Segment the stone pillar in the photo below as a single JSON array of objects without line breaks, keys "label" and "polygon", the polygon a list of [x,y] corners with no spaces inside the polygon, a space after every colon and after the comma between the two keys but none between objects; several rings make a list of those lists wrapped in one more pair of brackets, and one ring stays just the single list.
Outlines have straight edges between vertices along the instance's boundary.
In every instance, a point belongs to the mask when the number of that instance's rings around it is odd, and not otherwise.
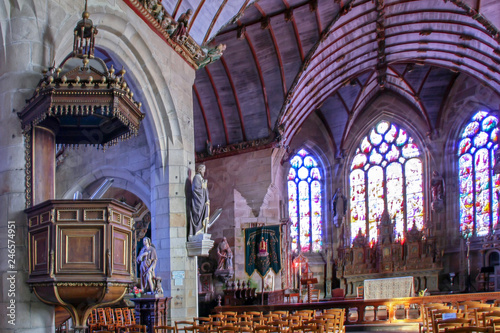
[{"label": "stone pillar", "polygon": [[[51,62],[46,56],[50,49],[50,45],[42,40],[44,34],[40,31],[47,31],[47,1],[36,0],[22,5],[22,11],[15,2],[4,3],[4,9],[0,14],[0,19],[3,23],[1,29],[4,34],[0,63],[0,121],[2,125],[0,132],[0,153],[2,157],[0,164],[0,239],[0,269],[1,273],[0,288],[0,332],[28,331],[32,333],[54,332],[54,307],[43,304],[30,292],[26,282],[28,275],[27,230],[27,221],[25,213],[25,147],[20,121],[16,113],[25,106],[25,100],[31,96],[41,76],[40,71],[44,64]],[[9,225],[15,226],[15,237],[8,238]],[[7,246],[13,244],[15,252],[10,254]],[[14,255],[15,263],[9,262],[9,254]],[[6,279],[12,275],[12,283]],[[11,310],[6,308],[12,304]]]}]

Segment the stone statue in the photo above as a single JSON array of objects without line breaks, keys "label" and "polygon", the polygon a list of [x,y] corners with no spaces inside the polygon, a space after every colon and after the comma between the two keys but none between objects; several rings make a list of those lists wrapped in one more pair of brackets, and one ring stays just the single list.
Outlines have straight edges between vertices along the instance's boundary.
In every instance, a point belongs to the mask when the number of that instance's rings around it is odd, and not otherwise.
[{"label": "stone statue", "polygon": [[148,289],[151,293],[155,293],[156,289],[156,282],[155,269],[157,261],[157,257],[156,250],[149,237],[143,237],[143,247],[137,257],[137,262],[140,263],[140,270],[141,288],[145,293]]},{"label": "stone statue", "polygon": [[441,212],[444,207],[444,180],[441,176],[437,171],[433,171],[431,182],[431,207],[433,211],[437,212]]},{"label": "stone statue", "polygon": [[200,69],[211,63],[212,63],[218,60],[223,54],[226,48],[226,44],[220,44],[215,47],[216,48],[211,48],[206,51],[205,50],[204,58],[197,62]]},{"label": "stone statue", "polygon": [[192,14],[192,9],[188,9],[186,13],[181,14],[177,21],[178,23],[176,30],[174,31],[170,37],[178,42],[182,42],[187,38],[187,34],[188,30],[189,20]]},{"label": "stone statue", "polygon": [[196,167],[196,173],[193,179],[192,186],[192,199],[189,226],[189,231],[188,235],[192,236],[204,233],[206,232],[206,228],[208,224],[210,216],[210,206],[209,195],[207,185],[207,181],[204,177],[206,169],[205,164],[201,164]]},{"label": "stone statue", "polygon": [[233,266],[233,262],[232,261],[233,255],[230,247],[227,241],[226,237],[224,237],[222,241],[219,244],[217,249],[218,261],[218,265],[217,270],[232,270]]},{"label": "stone statue", "polygon": [[339,227],[342,223],[347,211],[347,199],[342,193],[342,192],[341,188],[337,188],[337,189],[332,200],[332,204],[333,220],[336,227]]}]

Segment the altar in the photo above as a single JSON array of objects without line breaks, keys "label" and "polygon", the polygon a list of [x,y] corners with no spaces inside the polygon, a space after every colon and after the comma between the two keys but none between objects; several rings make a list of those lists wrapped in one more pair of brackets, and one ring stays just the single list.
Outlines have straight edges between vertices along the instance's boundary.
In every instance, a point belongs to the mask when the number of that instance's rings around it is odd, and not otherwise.
[{"label": "altar", "polygon": [[414,289],[413,276],[406,276],[404,277],[381,278],[377,279],[369,279],[364,281],[364,300],[387,299],[407,297],[414,297]]}]

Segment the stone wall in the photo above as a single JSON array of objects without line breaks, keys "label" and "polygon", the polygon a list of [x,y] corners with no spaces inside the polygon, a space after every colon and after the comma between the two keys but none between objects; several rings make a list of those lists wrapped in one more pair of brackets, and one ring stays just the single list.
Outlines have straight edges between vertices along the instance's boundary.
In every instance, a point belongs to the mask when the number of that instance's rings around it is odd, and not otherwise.
[{"label": "stone wall", "polygon": [[[186,255],[186,220],[185,187],[189,172],[194,169],[194,143],[191,88],[194,80],[195,71],[147,26],[125,3],[110,0],[90,3],[88,11],[99,31],[95,45],[111,54],[114,62],[124,66],[127,71],[126,79],[135,94],[135,98],[143,103],[142,112],[147,113],[137,137],[111,148],[104,152],[89,148],[66,150],[65,162],[57,169],[57,198],[72,197],[73,193],[107,177],[115,178],[117,187],[126,189],[140,197],[152,212],[152,237],[159,256],[157,275],[162,276],[164,289],[168,295],[173,297],[171,315],[173,320],[196,317],[196,261]],[[0,30],[4,36],[0,61],[0,118],[2,122],[0,149],[4,158],[0,166],[0,201],[2,240],[0,250],[1,258],[7,258],[7,220],[16,221],[16,309],[17,319],[15,327],[5,322],[8,298],[7,260],[1,259],[2,273],[0,307],[0,330],[10,329],[34,332],[53,331],[53,307],[44,305],[30,292],[25,282],[27,277],[26,226],[24,191],[24,144],[19,121],[15,112],[21,110],[41,77],[41,69],[60,62],[72,51],[73,30],[83,11],[83,2],[44,0],[6,2],[0,11]],[[186,276],[181,287],[171,285],[171,273],[173,269],[184,271]]]}]

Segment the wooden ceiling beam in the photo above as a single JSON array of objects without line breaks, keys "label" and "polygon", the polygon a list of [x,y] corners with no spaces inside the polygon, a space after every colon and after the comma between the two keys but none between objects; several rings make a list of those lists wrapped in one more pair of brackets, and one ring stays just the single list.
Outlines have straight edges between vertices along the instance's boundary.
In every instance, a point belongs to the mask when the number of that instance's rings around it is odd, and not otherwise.
[{"label": "wooden ceiling beam", "polygon": [[173,12],[172,15],[172,16],[175,20],[178,13],[178,11],[183,0],[178,0]]},{"label": "wooden ceiling beam", "polygon": [[208,66],[206,66],[205,69],[211,83],[217,102],[221,118],[224,130],[226,142],[226,145],[230,143],[228,133],[227,126],[223,110],[221,103],[220,97],[217,90],[216,86]]},{"label": "wooden ceiling beam", "polygon": [[238,96],[231,73],[230,72],[224,57],[220,58],[222,64],[224,68],[230,84],[236,104],[240,121],[240,124],[242,133],[243,141],[247,141],[246,132],[244,123],[242,113],[240,102]]},{"label": "wooden ceiling beam", "polygon": [[[274,31],[271,23],[270,21],[267,30],[269,30],[270,34],[272,40],[276,55],[279,65],[281,79],[282,83],[283,93],[284,98],[286,98],[287,90],[286,86],[286,82],[283,63],[281,55]],[[254,7],[256,7],[263,17],[267,17],[266,14],[258,4],[257,2]]]},{"label": "wooden ceiling beam", "polygon": [[[447,98],[443,98],[439,109],[437,118],[436,123],[437,127],[441,123],[442,115],[443,117],[444,110],[447,100]],[[452,89],[456,81],[460,74],[459,72],[453,74],[453,76],[449,83],[443,96],[448,96]]]},{"label": "wooden ceiling beam", "polygon": [[189,33],[191,29],[194,25],[194,21],[195,22],[198,15],[206,0],[200,0],[200,2],[198,6],[193,15],[193,16],[188,25],[188,33]]},{"label": "wooden ceiling beam", "polygon": [[[304,102],[302,99],[295,104],[294,109],[301,110],[301,112],[293,117],[293,122],[286,131],[285,135],[290,138],[293,137],[293,133],[297,130],[305,119],[314,109],[312,105],[300,105]],[[425,57],[425,62],[431,65],[452,70],[457,68],[453,61],[448,58]],[[316,96],[315,100],[322,100],[325,96],[329,96],[334,91],[338,90],[342,82],[340,81],[333,86],[326,89],[322,87],[317,91],[322,91],[322,94]],[[325,79],[342,77],[344,73],[348,72],[353,68],[358,66],[357,64],[347,68],[343,68],[342,73],[338,74],[331,72],[325,75]],[[468,65],[464,63],[461,67],[467,67],[471,72],[476,71],[478,76],[484,76],[482,72],[480,72],[473,66]],[[497,92],[496,88],[489,83],[488,81],[483,79],[483,83],[491,88],[500,98],[500,92]],[[410,61],[415,61],[419,58],[412,58],[410,59],[402,59],[399,63],[406,63]],[[400,53],[417,52],[417,48],[412,50],[405,50]],[[365,62],[376,59],[376,57],[369,59],[365,59]],[[494,80],[497,85],[500,85],[500,81]],[[477,75],[472,73],[467,73],[472,76]],[[446,63],[453,64],[446,66]],[[358,76],[362,74],[358,73],[355,75]],[[439,63],[436,61],[441,61],[444,63]],[[311,103],[311,98],[307,100]],[[439,51],[445,52],[442,50],[434,50]],[[328,85],[330,82],[327,82]]]},{"label": "wooden ceiling beam", "polygon": [[[351,49],[347,51],[342,55],[338,56],[336,59],[329,62],[324,64],[333,54],[337,54],[340,49],[328,49],[332,51],[326,54],[322,54],[323,58],[320,62],[316,63],[313,67],[310,67],[310,72],[314,72],[314,71],[318,66],[322,65],[326,68],[335,68],[340,66],[334,66],[337,58],[338,59],[347,53],[351,53],[355,51]],[[412,40],[399,43],[386,43],[386,49],[388,49],[397,46],[414,44],[418,44],[423,41],[419,39],[417,40]],[[493,56],[493,52],[489,54],[479,49],[476,49],[468,46],[468,49],[472,50],[482,55],[491,59],[495,62],[500,61]],[[441,41],[428,41],[428,43],[432,43],[447,44],[452,45],[458,47],[462,45],[460,42],[450,42],[439,40]],[[467,57],[474,62],[477,62],[486,67],[489,67],[489,65],[475,58]],[[303,84],[299,89],[294,95],[298,97],[306,87]],[[358,46],[357,49],[359,49],[364,46],[371,43],[368,41]],[[436,49],[426,49],[432,51],[438,51],[447,52],[446,50]],[[456,58],[457,57],[457,53],[448,52]],[[386,40],[390,38],[390,35],[386,36]],[[347,45],[343,45],[342,48],[349,46]],[[339,36],[339,38],[343,38],[345,36]],[[466,58],[466,53],[462,55]],[[316,86],[318,86],[319,82],[316,82]],[[425,50],[420,47],[419,50]],[[389,52],[387,53],[390,55],[393,53]],[[361,37],[357,39],[361,39],[363,36],[359,36]],[[369,34],[367,32],[364,36]],[[328,74],[324,77],[327,78]],[[365,52],[366,54],[370,52]]]},{"label": "wooden ceiling beam", "polygon": [[196,87],[196,84],[193,84],[193,89],[197,98],[202,114],[204,121],[208,139],[209,142],[213,142],[212,141],[210,130],[209,128],[205,110],[204,109],[200,96]]},{"label": "wooden ceiling beam", "polygon": [[[291,19],[298,48],[302,63],[305,59],[305,56],[300,36],[293,12],[295,8],[291,8],[287,0],[282,0],[287,10],[291,10],[292,12],[291,16],[292,15]],[[306,5],[308,5],[307,2]]]},{"label": "wooden ceiling beam", "polygon": [[[220,5],[218,10],[217,10],[216,14],[212,20],[206,34],[205,35],[202,44],[205,45],[205,44],[209,38],[214,26],[220,15],[222,11],[226,4],[227,4],[228,0],[223,0],[222,4]],[[249,0],[245,1],[248,3]]]},{"label": "wooden ceiling beam", "polygon": [[[249,33],[244,33],[244,37],[251,51],[254,62],[258,72],[261,84],[261,85],[266,112],[267,117],[268,129],[269,131],[272,130],[270,112],[268,100],[267,93],[261,67],[254,47],[252,43],[248,34]],[[241,25],[239,21],[238,20],[238,24]]]}]

